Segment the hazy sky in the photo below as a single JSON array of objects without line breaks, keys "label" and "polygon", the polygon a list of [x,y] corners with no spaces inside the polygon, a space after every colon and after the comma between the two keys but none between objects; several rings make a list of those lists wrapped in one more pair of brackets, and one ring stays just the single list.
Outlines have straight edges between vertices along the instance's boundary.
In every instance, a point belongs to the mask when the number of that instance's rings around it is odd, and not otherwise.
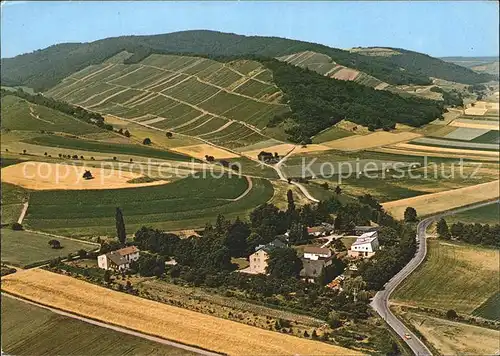
[{"label": "hazy sky", "polygon": [[304,40],[341,48],[348,48],[356,46],[383,46],[400,47],[427,53],[434,56],[482,56],[498,54],[498,3],[489,1],[398,2],[394,1],[376,2],[159,2],[110,2],[73,1],[69,2],[13,1],[2,5],[1,32],[1,57],[10,57],[63,42],[86,42],[113,36],[136,34],[154,34],[193,29],[209,29],[251,35],[269,35]]}]

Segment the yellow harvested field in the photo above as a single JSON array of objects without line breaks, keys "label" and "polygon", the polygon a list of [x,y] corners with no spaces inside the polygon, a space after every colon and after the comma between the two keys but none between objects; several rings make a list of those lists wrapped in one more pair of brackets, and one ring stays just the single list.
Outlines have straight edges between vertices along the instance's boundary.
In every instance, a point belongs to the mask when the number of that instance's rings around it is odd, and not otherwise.
[{"label": "yellow harvested field", "polygon": [[491,121],[479,120],[481,121],[473,120],[461,119],[457,119],[448,124],[451,126],[457,127],[474,128],[478,129],[495,130],[499,131],[499,122],[497,121]]},{"label": "yellow harvested field", "polygon": [[484,108],[474,107],[470,107],[466,109],[465,110],[465,114],[468,115],[482,116],[486,113],[488,109]]},{"label": "yellow harvested field", "polygon": [[313,152],[331,150],[332,148],[327,146],[323,144],[309,144],[304,147],[300,146],[298,146],[294,149],[293,154],[299,154]]},{"label": "yellow harvested field", "polygon": [[[495,162],[499,160],[499,157],[491,156],[492,157],[484,156],[476,156],[465,153],[465,149],[460,152],[442,152],[444,151],[430,153],[425,151],[419,150],[419,147],[424,147],[422,146],[412,148],[394,147],[390,147],[386,147],[375,149],[374,148],[373,152],[378,152],[396,154],[403,155],[418,156],[422,157],[423,156],[429,155],[433,157],[454,158],[472,159],[478,161],[490,161]],[[410,146],[417,146],[415,145],[407,145]]]},{"label": "yellow harvested field", "polygon": [[334,125],[334,126],[358,134],[369,134],[370,132],[367,127],[363,126],[347,120],[343,120]]},{"label": "yellow harvested field", "polygon": [[345,151],[354,151],[378,147],[392,144],[405,141],[409,141],[416,138],[421,137],[421,135],[416,133],[408,132],[393,133],[382,131],[363,136],[351,136],[344,138],[322,143],[324,145],[334,149]]},{"label": "yellow harvested field", "polygon": [[247,151],[242,151],[242,154],[252,158],[256,158],[259,153],[263,151],[273,153],[278,153],[278,155],[283,156],[287,154],[292,150],[294,149],[295,145],[291,144],[278,144],[280,145],[275,145],[267,147],[260,149],[251,150]]},{"label": "yellow harvested field", "polygon": [[413,327],[415,327],[442,355],[456,355],[460,354],[475,355],[492,355],[497,353],[500,348],[499,342],[500,336],[500,331],[432,317],[412,312],[407,312],[405,317]]},{"label": "yellow harvested field", "polygon": [[389,212],[397,219],[402,219],[406,208],[411,207],[415,208],[420,217],[446,211],[456,208],[469,205],[476,203],[495,199],[500,197],[499,180],[494,181],[442,192],[422,195],[410,198],[393,201],[382,204],[385,210]]},{"label": "yellow harvested field", "polygon": [[315,341],[274,332],[160,303],[97,286],[77,279],[39,269],[32,269],[21,273],[17,273],[2,277],[2,290],[15,295],[46,305],[94,319],[145,333],[225,354],[234,355],[354,355],[361,354],[356,351]]},{"label": "yellow harvested field", "polygon": [[199,144],[195,145],[186,146],[171,148],[171,150],[194,157],[198,159],[205,160],[205,155],[214,156],[215,159],[227,159],[231,158],[240,157],[238,155],[220,148],[206,144]]},{"label": "yellow harvested field", "polygon": [[403,143],[393,145],[389,148],[393,148],[405,150],[409,150],[425,152],[423,155],[426,153],[431,152],[432,154],[437,153],[444,153],[459,154],[465,158],[466,156],[471,157],[483,156],[492,157],[498,159],[500,156],[498,151],[491,151],[471,150],[467,149],[467,150],[456,148],[440,147],[430,146],[418,145]]},{"label": "yellow harvested field", "polygon": [[[28,189],[39,190],[76,190],[99,189],[108,189],[131,188],[144,186],[159,185],[168,183],[168,181],[162,180],[144,183],[128,183],[129,180],[140,178],[142,175],[133,172],[114,169],[79,166],[66,164],[56,164],[41,162],[28,161],[6,167],[1,169],[2,182],[14,184]],[[86,170],[90,170],[93,178],[88,180],[84,179],[83,174]]]}]

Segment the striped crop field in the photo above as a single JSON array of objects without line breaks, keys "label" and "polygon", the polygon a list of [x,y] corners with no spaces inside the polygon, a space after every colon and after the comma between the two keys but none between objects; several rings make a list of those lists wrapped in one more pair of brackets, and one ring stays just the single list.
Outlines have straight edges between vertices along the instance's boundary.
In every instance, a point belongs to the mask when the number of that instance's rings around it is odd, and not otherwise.
[{"label": "striped crop field", "polygon": [[220,178],[208,176],[204,178],[201,172],[196,175],[160,186],[109,190],[37,191],[31,193],[29,210],[24,223],[33,229],[62,234],[68,234],[84,236],[99,234],[113,234],[115,230],[115,221],[114,212],[116,207],[120,207],[123,212],[128,232],[132,233],[143,225],[149,225],[165,229],[196,228],[204,226],[206,222],[214,221],[219,213],[234,218],[238,216],[244,217],[253,208],[268,201],[273,195],[272,185],[267,180],[252,178],[252,188],[247,192],[249,182],[243,177],[224,175]]},{"label": "striped crop field", "polygon": [[458,148],[468,150],[491,151],[498,151],[498,144],[490,143],[479,143],[463,141],[434,138],[425,137],[416,139],[409,143],[415,145],[420,145],[434,147],[443,147]]},{"label": "striped crop field", "polygon": [[[317,341],[262,329],[236,322],[168,305],[108,289],[73,278],[39,269],[33,269],[22,273],[15,273],[2,278],[2,289],[30,300],[90,318],[189,345],[193,345],[227,355],[244,355],[256,353],[270,355],[310,354],[321,355],[359,355],[359,351]],[[171,354],[167,351],[159,354]]]},{"label": "striped crop field", "polygon": [[[440,309],[444,311],[452,309],[460,313],[473,314],[480,313],[480,307],[491,298],[490,303],[495,304],[498,297],[499,285],[490,281],[498,279],[499,267],[499,254],[498,250],[463,244],[444,242],[430,239],[428,257],[422,266],[416,271],[397,289],[392,298],[396,301],[406,304]],[[485,303],[483,310],[487,308]]]},{"label": "striped crop field", "polygon": [[127,354],[138,355],[156,355],[160,354],[176,356],[195,355],[191,352],[151,341],[138,337],[105,328],[68,317],[60,315],[40,307],[8,297],[2,297],[1,309],[2,313],[2,350],[8,354],[22,356],[45,355],[61,355],[76,356],[84,354],[118,356]]},{"label": "striped crop field", "polygon": [[461,140],[466,141],[471,141],[476,138],[481,136],[490,131],[486,129],[482,129],[468,128],[460,127],[455,130],[451,132],[444,136],[445,139]]},{"label": "striped crop field", "polygon": [[[60,84],[48,91],[47,95],[105,114],[109,114],[131,120],[163,130],[176,130],[177,126],[183,129],[177,132],[195,136],[209,134],[231,121],[249,124],[248,129],[255,132],[244,132],[243,139],[238,141],[228,135],[226,140],[217,134],[217,144],[223,145],[228,144],[232,149],[268,139],[259,133],[274,115],[288,111],[289,107],[279,102],[282,94],[278,87],[272,83],[272,74],[259,63],[252,61],[236,61],[225,63],[198,57],[153,54],[136,64],[123,64],[118,60],[90,66],[64,79]],[[210,125],[203,125],[197,120],[210,120]],[[220,127],[213,127],[216,122],[220,123]]]}]

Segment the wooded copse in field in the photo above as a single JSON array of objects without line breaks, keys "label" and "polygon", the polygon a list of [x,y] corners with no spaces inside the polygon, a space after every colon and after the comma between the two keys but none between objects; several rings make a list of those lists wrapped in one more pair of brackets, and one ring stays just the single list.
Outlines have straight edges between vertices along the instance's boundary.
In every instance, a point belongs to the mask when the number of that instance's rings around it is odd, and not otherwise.
[{"label": "wooded copse in field", "polygon": [[443,218],[438,221],[436,228],[440,238],[446,240],[452,239],[472,244],[478,244],[488,246],[492,246],[500,248],[500,224],[493,225],[476,223],[472,224],[465,224],[459,221],[455,222],[450,225],[447,224],[446,220]]}]

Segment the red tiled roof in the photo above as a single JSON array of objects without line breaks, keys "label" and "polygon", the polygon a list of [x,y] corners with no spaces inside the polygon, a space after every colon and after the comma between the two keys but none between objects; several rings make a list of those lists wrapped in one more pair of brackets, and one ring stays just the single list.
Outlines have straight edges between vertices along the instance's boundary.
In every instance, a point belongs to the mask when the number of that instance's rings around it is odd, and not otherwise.
[{"label": "red tiled roof", "polygon": [[114,251],[117,253],[122,256],[124,256],[141,251],[135,246],[130,246]]}]

